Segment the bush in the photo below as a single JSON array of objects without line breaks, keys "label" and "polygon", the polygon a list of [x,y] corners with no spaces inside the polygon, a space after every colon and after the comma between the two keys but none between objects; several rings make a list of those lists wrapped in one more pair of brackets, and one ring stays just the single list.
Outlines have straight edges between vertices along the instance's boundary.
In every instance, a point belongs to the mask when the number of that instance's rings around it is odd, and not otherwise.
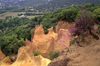
[{"label": "bush", "polygon": [[35,30],[36,29],[31,29],[30,33],[33,34],[34,34]]},{"label": "bush", "polygon": [[70,31],[71,35],[74,36],[79,35],[77,36],[81,35],[84,36],[91,33],[91,31],[93,28],[94,24],[96,21],[95,17],[91,14],[87,12],[83,11],[82,13],[77,16],[78,17],[75,21],[74,23],[73,21],[73,26]]},{"label": "bush", "polygon": [[98,29],[99,35],[100,33],[100,26],[99,24]]},{"label": "bush", "polygon": [[74,38],[70,41],[70,45],[74,44],[75,42],[75,38]]},{"label": "bush", "polygon": [[34,56],[38,56],[39,54],[37,51],[33,51]]},{"label": "bush", "polygon": [[54,51],[56,52],[51,51],[48,55],[49,55],[50,60],[52,60],[57,57],[59,56],[60,52],[58,51]]},{"label": "bush", "polygon": [[10,36],[4,36],[1,38],[0,39],[0,46],[3,53],[7,56],[9,56],[9,55],[14,53],[17,54],[18,53],[18,49],[22,46],[23,46],[25,42],[23,38],[17,39],[18,36],[17,35],[14,35]]},{"label": "bush", "polygon": [[100,8],[98,8],[94,10],[94,12],[96,15],[96,19],[100,21]]},{"label": "bush", "polygon": [[66,9],[62,10],[62,12],[58,14],[57,19],[59,20],[63,20],[74,21],[75,18],[79,10],[78,8],[73,8],[73,7],[69,9]]}]

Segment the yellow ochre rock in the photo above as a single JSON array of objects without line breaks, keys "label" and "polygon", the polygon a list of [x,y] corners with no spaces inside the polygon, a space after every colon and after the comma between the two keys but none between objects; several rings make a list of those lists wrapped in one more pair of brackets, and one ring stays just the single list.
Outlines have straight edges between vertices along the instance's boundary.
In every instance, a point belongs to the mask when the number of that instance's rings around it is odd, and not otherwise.
[{"label": "yellow ochre rock", "polygon": [[[66,22],[63,21],[59,22],[56,28],[56,30],[59,32],[57,33],[54,32],[53,27],[49,28],[48,31],[49,31],[48,34],[44,34],[44,30],[42,25],[38,26],[37,25],[35,30],[33,39],[31,40],[32,44],[36,46],[36,48],[35,48],[38,53],[39,51],[39,54],[44,55],[42,56],[48,58],[48,54],[52,51],[57,51],[61,52],[64,48],[69,47],[69,42],[71,38],[69,35],[69,31],[70,27],[71,24],[70,24]],[[69,25],[67,27],[63,24]],[[61,24],[63,25],[60,25]]]},{"label": "yellow ochre rock", "polygon": [[12,63],[8,55],[7,57],[0,62],[0,66],[8,66]]},{"label": "yellow ochre rock", "polygon": [[30,47],[31,46],[25,46],[21,47],[18,51],[18,55],[16,61],[12,64],[8,66],[47,66],[50,62],[50,60],[42,57],[43,56],[38,55],[40,56],[34,56],[32,53],[34,52],[29,53],[31,52],[28,52],[28,51]]},{"label": "yellow ochre rock", "polygon": [[0,61],[1,61],[6,57],[2,52],[0,49]]},{"label": "yellow ochre rock", "polygon": [[51,39],[52,37],[55,38],[58,36],[56,35],[58,34],[54,33],[53,28],[52,26],[49,30],[48,28],[49,33],[48,34],[44,34],[44,30],[42,25],[38,26],[36,26],[36,29],[34,34],[34,38],[32,39],[32,43],[36,45],[37,46],[36,51],[40,52],[38,53],[44,56],[45,57],[49,56],[48,55],[47,53],[49,52],[47,51],[50,45]]}]

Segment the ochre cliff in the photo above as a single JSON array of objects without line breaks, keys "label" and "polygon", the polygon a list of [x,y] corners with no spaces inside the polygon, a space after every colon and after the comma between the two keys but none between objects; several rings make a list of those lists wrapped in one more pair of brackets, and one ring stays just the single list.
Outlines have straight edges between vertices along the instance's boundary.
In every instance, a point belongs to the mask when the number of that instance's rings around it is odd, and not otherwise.
[{"label": "ochre cliff", "polygon": [[41,24],[40,26],[36,26],[36,29],[34,34],[34,38],[31,40],[32,44],[35,44],[37,48],[36,47],[36,51],[37,51],[42,55],[45,57],[48,57],[48,53],[51,51],[57,51],[61,52],[64,48],[69,47],[69,42],[71,38],[68,34],[69,34],[69,31],[66,29],[60,29],[59,27],[59,31],[60,32],[56,33],[53,31],[53,27],[52,27],[48,29],[49,33],[48,34],[44,34],[43,26]]},{"label": "ochre cliff", "polygon": [[3,59],[0,63],[0,66],[8,66],[12,63],[8,55],[7,57]]},{"label": "ochre cliff", "polygon": [[2,52],[0,49],[0,61],[1,61],[6,57]]},{"label": "ochre cliff", "polygon": [[33,44],[36,44],[37,48],[36,47],[36,51],[40,52],[39,53],[44,55],[44,57],[47,57],[47,52],[49,51],[47,51],[51,41],[51,38],[56,38],[57,36],[57,34],[53,32],[53,28],[48,29],[49,31],[49,33],[48,34],[44,34],[44,31],[42,25],[38,26],[36,26],[36,31],[35,29],[34,37],[32,41]]},{"label": "ochre cliff", "polygon": [[72,24],[65,21],[59,21],[56,27],[56,33],[58,33],[60,29],[65,29],[70,30]]},{"label": "ochre cliff", "polygon": [[[23,47],[19,48],[19,50],[18,50],[18,55],[17,55],[17,58],[16,61],[13,63],[10,60],[9,57],[7,57],[0,62],[0,66],[47,66],[50,63],[50,60],[42,57],[40,54],[39,56],[35,56],[33,55],[33,51],[30,51],[30,46],[23,46]],[[30,52],[29,52],[30,51]]]},{"label": "ochre cliff", "polygon": [[34,66],[32,65],[37,66],[47,66],[48,64],[49,62],[50,64],[50,60],[42,57],[43,56],[38,55],[40,56],[35,56],[33,55],[33,51],[30,51],[29,53],[30,47],[31,46],[24,46],[20,48],[18,52],[18,55],[16,61],[12,64],[9,66]]},{"label": "ochre cliff", "polygon": [[[100,40],[99,38],[99,40],[96,40],[93,36],[89,35],[85,37],[84,40],[85,41],[81,41],[77,38],[76,40],[77,42],[69,47],[69,48],[64,49],[58,58],[54,59],[48,66],[100,66]],[[100,35],[99,37],[100,38]]]}]

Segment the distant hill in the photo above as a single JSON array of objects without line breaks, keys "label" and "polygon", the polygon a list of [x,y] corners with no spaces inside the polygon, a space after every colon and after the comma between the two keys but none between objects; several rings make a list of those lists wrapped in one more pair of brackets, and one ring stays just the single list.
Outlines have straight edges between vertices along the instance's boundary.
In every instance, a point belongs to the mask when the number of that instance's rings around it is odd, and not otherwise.
[{"label": "distant hill", "polygon": [[49,2],[49,0],[0,0],[0,4],[2,4],[7,7],[19,6],[23,7],[24,6],[34,6],[42,4],[47,4],[45,3]]},{"label": "distant hill", "polygon": [[79,5],[87,3],[93,3],[93,2],[97,4],[97,3],[100,4],[100,0],[52,0],[48,3],[43,5],[38,5],[40,6],[36,7],[37,10],[41,10],[46,11],[51,10],[55,10],[59,8],[61,8],[72,5]]},{"label": "distant hill", "polygon": [[34,6],[46,4],[48,1],[49,0],[24,0],[26,1],[21,1],[18,3],[16,4],[19,4],[21,6]]}]

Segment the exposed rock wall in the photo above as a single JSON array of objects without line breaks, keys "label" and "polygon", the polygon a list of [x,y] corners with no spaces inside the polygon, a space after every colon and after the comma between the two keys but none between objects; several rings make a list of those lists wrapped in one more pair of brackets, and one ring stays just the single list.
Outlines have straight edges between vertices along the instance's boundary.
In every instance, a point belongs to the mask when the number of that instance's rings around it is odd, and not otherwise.
[{"label": "exposed rock wall", "polygon": [[30,53],[34,51],[34,49],[35,51],[37,47],[36,44],[33,43],[26,39],[25,42],[25,44],[23,45],[28,46],[30,47],[28,52],[30,52]]},{"label": "exposed rock wall", "polygon": [[57,50],[60,52],[66,48],[67,47],[69,47],[69,42],[71,38],[69,35],[69,31],[66,29],[60,29],[56,39],[55,38],[54,45],[54,51],[58,51]]},{"label": "exposed rock wall", "polygon": [[6,57],[2,52],[0,49],[0,62]]},{"label": "exposed rock wall", "polygon": [[30,48],[29,46],[24,46],[19,49],[17,58],[15,62],[11,65],[9,66],[34,66],[32,65],[37,66],[47,66],[48,64],[49,62],[50,64],[50,60],[42,57],[43,56],[34,56],[32,50],[30,54],[29,49],[30,51],[29,47]]},{"label": "exposed rock wall", "polygon": [[8,66],[12,63],[8,55],[7,57],[3,59],[0,63],[0,66]]},{"label": "exposed rock wall", "polygon": [[65,21],[59,21],[56,27],[56,33],[58,33],[60,29],[65,29],[70,30],[71,26],[71,23],[69,23]]},{"label": "exposed rock wall", "polygon": [[[43,57],[39,55],[40,56],[35,56],[33,55],[33,51],[31,51],[30,48],[30,46],[24,46],[20,48],[19,47],[17,58],[15,62],[13,64],[10,60],[9,57],[7,57],[0,62],[0,66],[47,66],[51,61],[49,59],[43,58]],[[30,50],[30,52],[28,51]]]},{"label": "exposed rock wall", "polygon": [[51,38],[55,38],[54,39],[58,36],[56,35],[58,34],[54,33],[53,28],[52,26],[49,30],[48,28],[49,32],[48,34],[44,34],[44,31],[42,25],[39,26],[41,27],[37,26],[34,34],[34,39],[33,37],[32,43],[37,45],[37,47],[36,51],[37,51],[45,57],[49,56],[48,55],[47,53],[49,52],[47,51],[50,45],[51,39]]},{"label": "exposed rock wall", "polygon": [[57,51],[61,52],[64,48],[69,47],[69,42],[71,37],[67,34],[69,34],[69,31],[66,29],[60,29],[58,33],[54,33],[53,28],[54,27],[52,27],[48,29],[49,33],[48,34],[44,34],[43,26],[41,24],[40,26],[36,26],[36,29],[34,34],[34,38],[32,40],[32,44],[35,44],[37,46],[36,51],[37,51],[45,57],[48,57],[48,53],[51,51]]},{"label": "exposed rock wall", "polygon": [[98,40],[97,41],[94,37],[93,39],[93,36],[90,36],[90,35],[86,37],[85,36],[84,41],[79,41],[79,43],[74,43],[76,44],[72,45],[68,48],[64,49],[60,56],[52,61],[48,66],[100,66],[100,39]]}]

